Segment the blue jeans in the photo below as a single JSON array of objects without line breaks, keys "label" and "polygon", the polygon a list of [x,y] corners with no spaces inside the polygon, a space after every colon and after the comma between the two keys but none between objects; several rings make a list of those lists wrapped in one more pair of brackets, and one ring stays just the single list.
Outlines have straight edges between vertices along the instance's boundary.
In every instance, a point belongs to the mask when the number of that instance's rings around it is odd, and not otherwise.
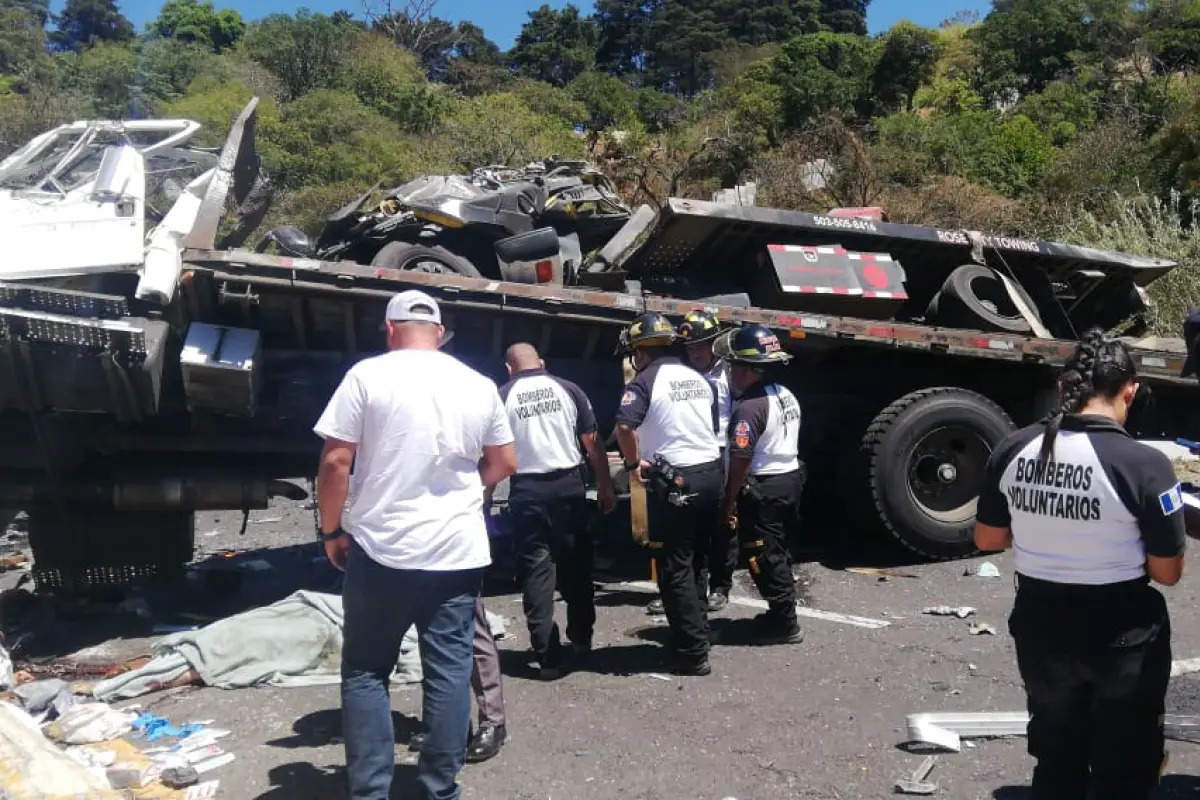
[{"label": "blue jeans", "polygon": [[342,664],[343,731],[351,800],[388,800],[395,765],[395,740],[388,683],[399,656],[403,635],[416,624],[424,677],[422,718],[428,731],[419,762],[418,781],[426,800],[458,800],[460,793],[456,778],[463,766],[469,736],[475,603],[481,588],[483,570],[452,571],[394,570],[374,562],[355,544],[351,545],[342,593],[345,619]]}]

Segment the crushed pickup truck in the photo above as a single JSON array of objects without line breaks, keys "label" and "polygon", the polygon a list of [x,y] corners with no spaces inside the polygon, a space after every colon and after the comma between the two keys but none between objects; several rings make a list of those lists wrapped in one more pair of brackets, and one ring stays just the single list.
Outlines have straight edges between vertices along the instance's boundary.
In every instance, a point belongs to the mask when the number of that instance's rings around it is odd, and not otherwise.
[{"label": "crushed pickup truck", "polygon": [[[272,495],[305,496],[288,478],[313,474],[320,444],[310,428],[349,365],[384,348],[380,322],[387,299],[400,288],[419,287],[438,297],[453,338],[446,349],[486,374],[501,378],[503,348],[516,340],[534,343],[555,372],[579,383],[593,400],[602,429],[610,429],[623,381],[616,345],[620,327],[648,309],[676,318],[706,307],[728,322],[756,322],[772,327],[795,357],[786,380],[802,402],[802,442],[811,480],[807,496],[936,559],[973,554],[972,528],[979,481],[991,447],[1016,425],[1036,421],[1054,402],[1055,369],[1071,354],[1081,330],[1096,324],[1138,335],[1148,284],[1180,265],[1162,260],[1053,243],[888,223],[878,219],[740,207],[673,198],[659,212],[639,207],[591,248],[562,246],[563,230],[548,224],[495,240],[496,260],[474,265],[479,275],[423,267],[421,258],[387,265],[305,256],[307,243],[289,231],[252,250],[239,247],[264,215],[269,192],[254,149],[255,100],[236,119],[220,154],[185,148],[191,122],[77,123],[54,132],[67,156],[38,157],[32,144],[0,164],[0,229],[23,246],[0,267],[0,507],[27,510],[36,581],[44,589],[70,591],[140,576],[175,576],[192,553],[195,510],[264,508]],[[1180,377],[1186,354],[1180,341],[1132,341],[1133,354],[1155,399],[1130,424],[1142,436],[1194,435],[1200,421],[1196,380]],[[152,162],[166,155],[200,173],[163,190]],[[58,167],[85,152],[95,167],[75,180]],[[424,214],[418,227],[436,238],[455,221]],[[164,215],[150,208],[158,195],[176,199]],[[393,191],[392,215],[414,211]],[[171,145],[144,142],[156,130]],[[265,252],[284,242],[295,255]]]}]

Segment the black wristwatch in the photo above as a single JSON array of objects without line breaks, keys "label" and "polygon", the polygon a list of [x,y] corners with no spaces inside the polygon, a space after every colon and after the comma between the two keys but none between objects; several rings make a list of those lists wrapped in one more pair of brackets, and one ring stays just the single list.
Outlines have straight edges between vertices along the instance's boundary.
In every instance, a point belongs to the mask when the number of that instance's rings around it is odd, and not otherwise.
[{"label": "black wristwatch", "polygon": [[641,462],[639,460],[631,463],[629,462],[624,462],[624,467],[626,471],[631,473],[635,471],[639,468]]},{"label": "black wristwatch", "polygon": [[322,542],[327,542],[334,541],[346,535],[346,531],[339,526],[336,530],[330,533],[325,533],[318,530],[318,539]]}]

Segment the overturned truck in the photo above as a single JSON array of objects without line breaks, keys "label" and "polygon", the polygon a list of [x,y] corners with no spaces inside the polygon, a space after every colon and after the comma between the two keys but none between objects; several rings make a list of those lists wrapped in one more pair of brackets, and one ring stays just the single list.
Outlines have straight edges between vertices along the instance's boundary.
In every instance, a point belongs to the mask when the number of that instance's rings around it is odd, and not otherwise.
[{"label": "overturned truck", "polygon": [[[57,132],[71,141],[41,157],[32,144],[0,164],[0,228],[12,225],[24,248],[0,264],[0,508],[27,510],[36,581],[44,589],[70,591],[142,577],[176,575],[193,553],[195,510],[264,508],[272,496],[305,497],[304,489],[286,479],[314,474],[320,443],[310,428],[348,366],[384,348],[380,322],[387,299],[400,288],[419,287],[438,298],[453,338],[446,349],[484,373],[501,378],[504,347],[522,339],[538,347],[552,370],[580,384],[594,401],[602,430],[609,431],[623,382],[616,346],[619,329],[648,309],[674,317],[706,307],[728,322],[756,322],[773,328],[794,356],[786,380],[802,404],[802,443],[811,478],[808,499],[933,559],[973,554],[972,527],[980,476],[993,445],[1014,427],[1038,419],[1054,402],[1055,374],[1086,327],[1123,325],[1152,395],[1130,424],[1143,437],[1195,436],[1200,410],[1196,382],[1183,376],[1183,342],[1139,338],[1147,286],[1179,264],[1067,245],[895,224],[860,216],[818,215],[672,199],[657,212],[643,206],[587,253],[549,225],[494,237],[495,258],[467,273],[289,255],[239,247],[264,214],[266,191],[254,148],[255,101],[236,120],[221,152],[194,151],[199,176],[163,189],[148,165],[157,158],[187,160],[188,150],[176,136],[194,122],[160,122],[168,146],[144,141],[154,124],[78,123]],[[440,218],[424,212],[420,226],[454,225],[443,203]],[[294,229],[263,240],[305,248]]]}]

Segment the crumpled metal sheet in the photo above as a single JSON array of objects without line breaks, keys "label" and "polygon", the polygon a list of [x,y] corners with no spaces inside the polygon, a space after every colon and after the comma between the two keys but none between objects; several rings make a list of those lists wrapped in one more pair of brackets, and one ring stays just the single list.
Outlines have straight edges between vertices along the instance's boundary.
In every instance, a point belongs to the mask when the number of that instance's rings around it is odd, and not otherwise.
[{"label": "crumpled metal sheet", "polygon": [[[1025,736],[1030,716],[1025,712],[934,712],[909,714],[906,718],[907,743],[960,752],[962,739]],[[1174,740],[1200,743],[1200,715],[1169,715],[1164,716],[1164,727],[1166,738]]]}]

